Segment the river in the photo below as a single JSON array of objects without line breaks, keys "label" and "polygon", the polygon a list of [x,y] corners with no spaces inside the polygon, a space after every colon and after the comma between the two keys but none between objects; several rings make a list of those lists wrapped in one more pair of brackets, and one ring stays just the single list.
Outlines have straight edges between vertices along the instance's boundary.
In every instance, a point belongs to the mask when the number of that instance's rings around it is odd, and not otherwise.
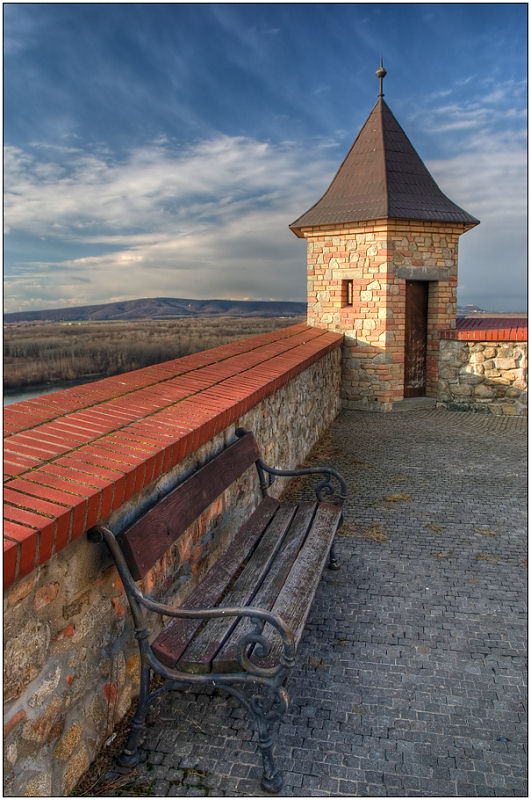
[{"label": "river", "polygon": [[58,382],[53,384],[46,384],[29,386],[26,388],[11,390],[4,390],[3,405],[6,406],[19,402],[55,392],[68,388],[97,380],[97,377],[84,380],[78,380]]}]

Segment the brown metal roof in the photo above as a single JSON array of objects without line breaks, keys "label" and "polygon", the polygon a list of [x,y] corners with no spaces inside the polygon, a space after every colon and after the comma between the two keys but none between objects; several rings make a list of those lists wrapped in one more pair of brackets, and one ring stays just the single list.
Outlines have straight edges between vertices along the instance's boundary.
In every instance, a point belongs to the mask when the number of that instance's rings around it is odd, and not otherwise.
[{"label": "brown metal roof", "polygon": [[316,204],[289,226],[300,237],[301,228],[322,225],[355,222],[381,218],[413,219],[462,223],[471,226],[477,225],[479,221],[455,204],[442,193],[383,99],[379,98],[326,192]]}]

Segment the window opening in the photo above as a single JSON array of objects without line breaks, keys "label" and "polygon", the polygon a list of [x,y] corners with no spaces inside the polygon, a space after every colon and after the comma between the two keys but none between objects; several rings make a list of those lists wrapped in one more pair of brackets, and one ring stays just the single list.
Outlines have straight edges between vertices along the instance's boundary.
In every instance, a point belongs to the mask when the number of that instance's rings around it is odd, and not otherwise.
[{"label": "window opening", "polygon": [[353,306],[353,280],[343,280],[342,283],[343,306]]}]

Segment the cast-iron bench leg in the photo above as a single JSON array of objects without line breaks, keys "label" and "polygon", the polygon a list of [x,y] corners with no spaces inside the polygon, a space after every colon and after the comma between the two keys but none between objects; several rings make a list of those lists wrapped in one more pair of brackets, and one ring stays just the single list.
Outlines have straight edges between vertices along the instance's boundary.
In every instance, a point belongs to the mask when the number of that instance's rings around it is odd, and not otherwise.
[{"label": "cast-iron bench leg", "polygon": [[271,727],[274,720],[278,719],[282,712],[279,707],[283,710],[282,703],[279,703],[274,693],[266,693],[270,696],[254,696],[251,701],[250,709],[257,726],[263,766],[263,775],[261,781],[262,788],[267,792],[277,794],[283,786],[282,774],[276,769],[273,754],[273,743],[271,733]]},{"label": "cast-iron bench leg", "polygon": [[149,690],[150,686],[150,675],[151,671],[149,666],[141,668],[140,679],[140,692],[136,712],[131,723],[130,731],[126,746],[118,758],[117,763],[121,766],[134,767],[139,763],[140,757],[140,753],[138,747],[140,737],[144,727],[147,710],[150,704]]},{"label": "cast-iron bench leg", "polygon": [[333,541],[330,549],[329,556],[328,568],[336,571],[340,569],[340,565],[337,559],[335,549],[335,542]]}]

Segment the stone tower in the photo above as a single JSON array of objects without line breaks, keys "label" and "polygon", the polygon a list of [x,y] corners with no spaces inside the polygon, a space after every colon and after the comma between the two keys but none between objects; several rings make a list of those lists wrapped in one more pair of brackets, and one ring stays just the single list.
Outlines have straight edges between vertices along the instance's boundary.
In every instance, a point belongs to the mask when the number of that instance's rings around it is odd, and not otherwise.
[{"label": "stone tower", "polygon": [[385,72],[381,64],[376,76],[380,78],[380,92],[377,102],[326,192],[317,203],[289,226],[296,235],[307,240],[308,305],[308,324],[344,333],[342,396],[344,407],[387,411],[407,397],[437,397],[439,331],[455,327],[457,288],[458,240],[460,235],[478,224],[478,220],[456,205],[442,193],[383,99],[382,83]]}]

